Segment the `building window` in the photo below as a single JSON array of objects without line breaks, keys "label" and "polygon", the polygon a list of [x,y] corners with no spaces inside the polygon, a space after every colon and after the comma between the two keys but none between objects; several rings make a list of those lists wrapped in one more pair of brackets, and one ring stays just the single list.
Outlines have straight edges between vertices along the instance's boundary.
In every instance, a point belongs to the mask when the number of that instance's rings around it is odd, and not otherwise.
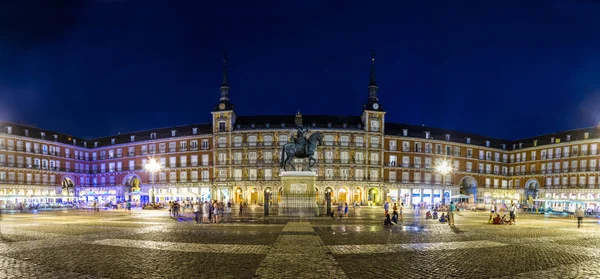
[{"label": "building window", "polygon": [[114,145],[116,141],[117,140],[113,138],[112,140],[111,138],[111,144]]},{"label": "building window", "polygon": [[192,128],[192,134],[195,135],[197,134],[198,130],[198,128]]},{"label": "building window", "polygon": [[219,129],[219,132],[225,132],[226,130],[226,125],[225,121],[219,121],[218,125]]},{"label": "building window", "polygon": [[176,130],[172,130],[171,132],[171,136],[174,137],[176,136]]}]

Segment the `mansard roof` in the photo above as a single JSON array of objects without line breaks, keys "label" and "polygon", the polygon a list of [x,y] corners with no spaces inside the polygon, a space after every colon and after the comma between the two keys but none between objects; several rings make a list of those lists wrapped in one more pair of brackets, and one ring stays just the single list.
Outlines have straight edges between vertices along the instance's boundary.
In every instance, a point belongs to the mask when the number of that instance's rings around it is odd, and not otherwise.
[{"label": "mansard roof", "polygon": [[[241,116],[237,117],[234,129],[238,130],[249,129],[281,129],[283,123],[285,128],[296,128],[295,119],[296,121],[296,115],[266,115],[264,116]],[[302,115],[302,120],[303,126],[311,128],[361,129],[361,120],[359,116],[341,116],[319,115]]]},{"label": "mansard roof", "polygon": [[174,126],[140,131],[120,134],[111,136],[92,139],[88,139],[88,147],[94,147],[94,143],[98,141],[98,147],[112,145],[111,139],[115,139],[115,144],[119,144],[131,142],[131,136],[135,136],[135,142],[149,140],[151,139],[151,134],[156,133],[156,139],[160,139],[171,138],[172,136],[171,131],[176,130],[176,137],[189,136],[193,135],[193,129],[197,127],[197,135],[204,134],[208,134],[212,133],[212,127],[211,123],[200,123],[202,124],[197,124]]},{"label": "mansard roof", "polygon": [[486,146],[486,141],[490,141],[490,147],[495,148],[502,149],[502,144],[506,144],[506,149],[512,146],[510,140],[506,140],[469,133],[439,128],[407,124],[389,123],[385,123],[385,134],[390,135],[403,136],[403,130],[407,129],[407,137],[425,138],[425,132],[430,132],[430,139],[441,140],[446,140],[446,134],[450,135],[450,142],[465,143],[467,138],[470,138],[470,144],[482,146]]},{"label": "mansard roof", "polygon": [[[513,141],[513,144],[517,144],[521,143],[523,148],[530,147],[534,147],[534,143],[537,139],[537,146],[546,145],[556,143],[556,139],[560,139],[560,143],[564,143],[569,141],[567,138],[570,134],[570,141],[584,140],[585,138],[585,133],[589,133],[588,135],[588,139],[596,139],[600,138],[600,127],[590,127],[586,128],[583,128],[564,131],[560,132],[541,135],[518,140]],[[552,138],[554,138],[554,142],[552,142]]]},{"label": "mansard roof", "polygon": [[[54,141],[54,135],[58,135],[56,142],[67,144],[73,144],[73,139],[77,140],[76,141],[76,146],[83,147],[83,142],[87,140],[82,138],[71,136],[73,135],[38,128],[34,126],[28,125],[18,124],[7,122],[0,122],[0,133],[7,134],[7,128],[11,126],[12,130],[11,135],[26,137],[36,139],[41,139],[41,133],[45,133],[45,139],[50,141]],[[28,132],[28,136],[26,136],[26,129]]]}]

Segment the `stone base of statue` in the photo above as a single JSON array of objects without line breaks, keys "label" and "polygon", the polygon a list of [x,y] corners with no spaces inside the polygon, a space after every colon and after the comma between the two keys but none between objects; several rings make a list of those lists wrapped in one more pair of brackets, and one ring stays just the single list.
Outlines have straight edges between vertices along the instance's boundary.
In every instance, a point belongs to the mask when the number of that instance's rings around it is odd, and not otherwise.
[{"label": "stone base of statue", "polygon": [[316,194],[315,190],[317,175],[312,171],[285,171],[280,174],[283,189],[281,194],[278,214],[281,216],[296,216],[300,217],[317,216],[318,213],[316,199]]}]

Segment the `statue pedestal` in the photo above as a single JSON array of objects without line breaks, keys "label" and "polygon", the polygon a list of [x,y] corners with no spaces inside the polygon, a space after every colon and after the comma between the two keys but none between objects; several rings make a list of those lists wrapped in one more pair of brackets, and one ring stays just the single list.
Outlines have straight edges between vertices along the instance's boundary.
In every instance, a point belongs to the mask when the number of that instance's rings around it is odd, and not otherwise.
[{"label": "statue pedestal", "polygon": [[312,171],[285,171],[280,174],[283,188],[281,196],[281,202],[279,208],[279,215],[284,216],[317,216],[318,210],[317,212],[316,194],[315,190],[317,175]]}]

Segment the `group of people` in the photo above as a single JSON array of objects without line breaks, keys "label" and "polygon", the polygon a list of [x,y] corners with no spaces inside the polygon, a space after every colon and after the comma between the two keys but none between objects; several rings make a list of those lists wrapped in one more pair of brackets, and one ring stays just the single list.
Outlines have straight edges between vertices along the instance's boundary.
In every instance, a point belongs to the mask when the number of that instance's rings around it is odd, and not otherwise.
[{"label": "group of people", "polygon": [[[337,207],[338,219],[340,219],[340,220],[344,217],[348,218],[348,210],[349,208],[347,203],[343,203],[345,204],[343,206],[342,203],[339,203]],[[336,219],[334,213],[333,209],[330,213],[330,216],[334,219]]]},{"label": "group of people", "polygon": [[401,203],[400,207],[397,206],[397,203],[394,203],[393,208],[392,206],[393,212],[391,217],[390,219],[389,210],[389,203],[385,202],[384,206],[385,214],[384,225],[396,225],[399,221],[403,223],[403,215],[404,203]]},{"label": "group of people", "polygon": [[491,209],[490,217],[488,221],[491,224],[501,224],[516,225],[516,217],[517,207],[514,203],[506,209],[509,211],[509,219],[507,219],[505,213],[501,218],[500,215],[497,205],[493,205]]},{"label": "group of people", "polygon": [[461,210],[452,202],[451,201],[450,205],[440,207],[443,209],[447,209],[447,215],[446,213],[442,213],[442,215],[438,218],[438,207],[434,208],[434,210],[433,215],[430,210],[426,212],[426,216],[425,219],[435,219],[439,220],[439,222],[444,223],[448,222],[447,223],[452,226],[454,225],[455,214]]}]

